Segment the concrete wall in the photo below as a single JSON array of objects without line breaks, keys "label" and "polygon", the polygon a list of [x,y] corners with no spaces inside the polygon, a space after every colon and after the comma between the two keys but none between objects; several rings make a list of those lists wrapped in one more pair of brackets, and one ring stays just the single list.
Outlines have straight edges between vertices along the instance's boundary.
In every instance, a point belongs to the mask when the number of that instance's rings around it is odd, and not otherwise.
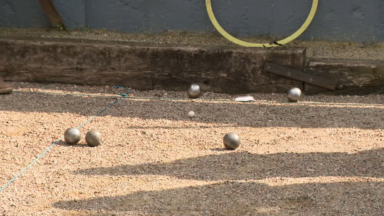
[{"label": "concrete wall", "polygon": [[[103,28],[125,32],[141,32],[146,31],[157,32],[165,30],[210,31],[215,31],[206,12],[204,0],[54,0],[59,11],[68,26],[72,28],[82,27]],[[227,31],[236,36],[263,35],[288,36],[300,27],[308,15],[312,2],[311,0],[212,0],[215,13],[219,22]],[[346,1],[326,0],[320,0],[318,11],[314,20],[310,27],[299,39],[307,39],[313,38],[317,39],[365,41],[384,41],[384,0],[350,0]],[[37,0],[0,0],[0,27],[47,27],[49,24]]]}]

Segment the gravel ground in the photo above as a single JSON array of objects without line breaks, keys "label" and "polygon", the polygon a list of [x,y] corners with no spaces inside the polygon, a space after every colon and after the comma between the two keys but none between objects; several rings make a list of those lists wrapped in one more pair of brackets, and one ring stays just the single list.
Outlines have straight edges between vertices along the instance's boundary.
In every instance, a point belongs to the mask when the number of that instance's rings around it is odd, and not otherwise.
[{"label": "gravel ground", "polygon": [[[100,41],[112,41],[135,42],[147,43],[166,44],[173,44],[186,46],[201,45],[214,45],[237,46],[223,37],[219,34],[215,32],[210,33],[175,31],[167,31],[157,34],[151,32],[147,32],[132,34],[96,29],[82,28],[66,31],[61,31],[53,29],[43,29],[31,28],[27,29],[7,28],[0,28],[0,37],[28,37],[51,38],[61,38],[84,39]],[[347,41],[306,40],[296,40],[286,45],[289,47],[307,47],[307,58],[322,58],[345,59],[374,60],[380,60],[384,59],[384,43],[372,42],[359,43]],[[268,43],[274,40],[279,40],[283,38],[269,37],[259,37],[239,38],[249,42],[262,43]]]},{"label": "gravel ground", "polygon": [[[46,154],[4,190],[0,192],[0,216],[33,215],[251,215],[384,215],[384,142],[383,95],[353,96],[305,96],[301,103],[287,104],[285,94],[250,94],[256,98],[256,103],[233,103],[234,95],[206,93],[200,100],[185,100],[185,92],[149,91],[145,92],[130,90],[131,98],[121,100],[80,129],[83,136],[78,145],[70,146],[60,141]],[[4,185],[42,153],[70,127],[78,127],[121,96],[116,93],[125,93],[122,88],[50,84],[14,83],[16,90],[12,95],[0,95],[0,188]],[[242,145],[235,152],[223,149],[222,137],[229,132],[239,133]],[[92,148],[85,144],[84,135],[89,129],[98,129],[103,135],[103,145]],[[190,119],[187,114],[192,109],[196,114],[195,118]]]}]

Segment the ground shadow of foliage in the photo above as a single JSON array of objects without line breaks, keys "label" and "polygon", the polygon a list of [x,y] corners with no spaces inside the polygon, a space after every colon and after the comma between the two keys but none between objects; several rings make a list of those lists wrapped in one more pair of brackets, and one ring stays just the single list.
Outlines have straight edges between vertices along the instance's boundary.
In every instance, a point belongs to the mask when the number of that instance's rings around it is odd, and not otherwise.
[{"label": "ground shadow of foliage", "polygon": [[293,153],[261,154],[253,154],[246,152],[238,152],[204,156],[195,158],[190,158],[178,160],[168,163],[132,165],[125,165],[112,167],[94,168],[76,171],[75,174],[88,175],[163,175],[170,176],[182,179],[189,179],[210,181],[227,180],[262,179],[276,177],[288,177],[292,178],[305,177],[334,176],[348,176],[371,177],[384,178],[384,172],[383,166],[384,162],[384,149],[376,149],[374,150],[364,151],[351,154],[339,152],[333,153]]},{"label": "ground shadow of foliage", "polygon": [[146,213],[158,215],[276,215],[382,215],[384,211],[382,204],[384,200],[383,196],[384,192],[384,182],[363,183],[353,182],[295,184],[282,186],[273,186],[252,182],[225,182],[208,185],[189,187],[156,191],[137,192],[129,195],[110,197],[105,197],[72,201],[60,201],[53,204],[54,207],[69,210],[78,210],[103,211],[118,214],[122,213],[135,212]]},{"label": "ground shadow of foliage", "polygon": [[[166,119],[174,121],[193,121],[205,123],[223,124],[229,124],[235,127],[290,127],[313,128],[348,128],[379,129],[384,128],[384,117],[382,114],[382,108],[376,107],[355,107],[323,106],[304,104],[289,105],[285,104],[235,103],[229,103],[224,106],[222,103],[206,102],[160,101],[158,100],[148,101],[124,99],[114,105],[101,115],[109,115],[117,117],[130,118],[155,119]],[[35,112],[62,113],[74,113],[87,116],[93,116],[120,97],[112,98],[101,98],[85,97],[69,95],[54,95],[35,93],[20,93],[4,97],[0,106],[0,111]],[[194,110],[197,118],[189,119],[186,113],[190,110]],[[41,103],[30,103],[29,100],[37,100]]]}]

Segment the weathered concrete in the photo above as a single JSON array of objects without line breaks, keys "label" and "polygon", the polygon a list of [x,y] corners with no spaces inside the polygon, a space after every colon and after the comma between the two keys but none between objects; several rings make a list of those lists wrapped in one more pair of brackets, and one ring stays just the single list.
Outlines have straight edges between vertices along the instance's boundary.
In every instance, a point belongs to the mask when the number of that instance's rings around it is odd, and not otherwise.
[{"label": "weathered concrete", "polygon": [[310,86],[312,85],[306,85],[306,94],[322,93],[343,94],[359,94],[380,93],[384,93],[384,61],[356,60],[325,59],[312,59],[314,60],[309,60],[305,71],[310,74],[329,79],[338,81],[341,88],[335,92],[330,92],[321,88]]},{"label": "weathered concrete", "polygon": [[[157,32],[165,30],[179,30],[211,32],[215,30],[210,21],[207,14],[204,0],[164,0],[160,1],[128,0],[54,0],[61,15],[70,28],[87,27],[102,29],[115,30],[129,33],[146,32]],[[227,31],[236,36],[253,36],[268,35],[285,37],[296,31],[303,23],[309,13],[312,1],[294,0],[261,0],[257,1],[253,0],[229,1],[212,0],[213,8],[219,22]],[[300,39],[308,39],[312,38],[334,40],[369,41],[384,41],[384,30],[383,26],[384,20],[384,0],[375,0],[367,1],[359,0],[347,1],[321,0],[315,18],[310,26]],[[37,1],[17,0],[0,0],[0,27],[49,27],[48,22]]]},{"label": "weathered concrete", "polygon": [[37,39],[2,39],[0,41],[0,75],[11,81],[49,82],[96,85],[118,85],[130,87],[137,89],[152,89],[185,90],[189,82],[201,83],[203,89],[208,91],[232,93],[263,92],[277,92],[286,91],[293,86],[301,86],[301,82],[290,80],[267,72],[262,69],[266,61],[303,71],[305,63],[305,48],[255,49],[233,47],[211,46],[190,47],[162,46],[154,44],[91,42],[73,40]]},{"label": "weathered concrete", "polygon": [[256,49],[231,46],[192,46],[148,44],[144,43],[107,42],[67,39],[46,39],[40,38],[30,39],[22,39],[0,38],[0,75],[9,81],[20,81],[50,83],[54,82],[87,85],[119,85],[144,90],[158,89],[175,90],[185,90],[189,82],[200,83],[205,91],[232,93],[271,92],[283,92],[294,86],[303,88],[303,83],[279,76],[268,72],[263,69],[266,62],[270,62],[308,73],[320,77],[338,82],[342,88],[332,91],[305,84],[305,94],[325,93],[330,94],[357,94],[384,93],[384,61],[333,59],[311,59],[306,62],[306,49],[300,48]]}]

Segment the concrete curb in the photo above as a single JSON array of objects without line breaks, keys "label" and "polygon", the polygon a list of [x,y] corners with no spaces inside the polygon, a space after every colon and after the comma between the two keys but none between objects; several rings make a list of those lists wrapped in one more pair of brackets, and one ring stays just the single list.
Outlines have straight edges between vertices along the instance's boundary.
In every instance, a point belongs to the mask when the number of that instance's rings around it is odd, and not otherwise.
[{"label": "concrete curb", "polygon": [[359,94],[382,93],[384,88],[384,61],[362,60],[342,59],[310,59],[307,63],[305,71],[306,72],[313,75],[329,79],[338,80],[340,86],[338,90],[334,91],[329,91],[320,88],[306,85],[306,94],[324,93],[333,94]]},{"label": "concrete curb", "polygon": [[[312,59],[306,61],[306,48],[286,48],[264,49],[216,46],[182,46],[118,42],[105,42],[70,39],[16,38],[0,38],[0,74],[6,81],[25,82],[54,83],[89,85],[114,85],[125,86],[141,90],[163,89],[168,90],[186,90],[188,83],[199,83],[205,91],[224,93],[277,92],[284,92],[293,87],[303,87],[306,94],[326,93],[331,94],[347,94],[352,91],[365,92],[361,90],[369,87],[368,93],[377,92],[381,87],[384,80],[384,61],[322,59]],[[266,62],[270,62],[328,79],[338,80],[343,88],[335,91],[331,91],[269,73],[263,69]]]},{"label": "concrete curb", "polygon": [[89,42],[76,40],[38,39],[0,39],[0,74],[8,81],[48,82],[94,85],[120,85],[142,90],[158,89],[175,90],[185,90],[191,82],[201,84],[204,91],[232,93],[263,92],[278,92],[301,83],[271,74],[263,70],[264,63],[267,61],[300,70],[304,69],[305,59],[305,48],[263,49],[232,48],[218,46],[184,47],[168,45],[161,46],[154,44]]}]

